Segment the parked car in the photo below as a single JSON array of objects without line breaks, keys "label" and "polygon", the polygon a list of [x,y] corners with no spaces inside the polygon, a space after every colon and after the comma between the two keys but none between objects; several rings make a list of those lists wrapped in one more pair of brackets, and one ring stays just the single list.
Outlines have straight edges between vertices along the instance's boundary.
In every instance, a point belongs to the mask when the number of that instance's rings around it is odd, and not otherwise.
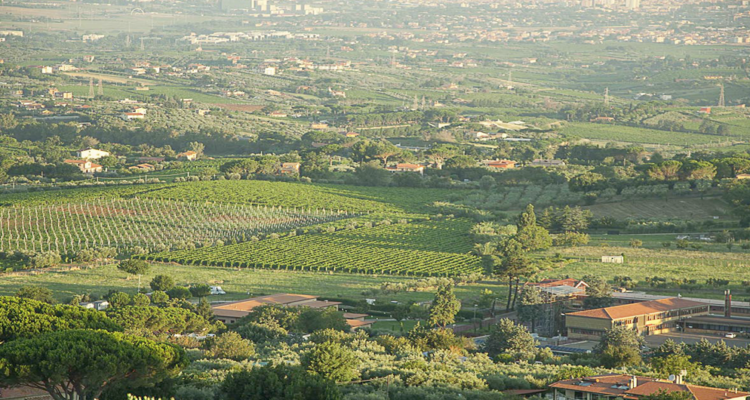
[{"label": "parked car", "polygon": [[219,286],[211,286],[210,289],[210,294],[213,295],[224,295],[227,293]]},{"label": "parked car", "polygon": [[737,335],[734,333],[727,333],[723,336],[726,338],[736,338]]}]

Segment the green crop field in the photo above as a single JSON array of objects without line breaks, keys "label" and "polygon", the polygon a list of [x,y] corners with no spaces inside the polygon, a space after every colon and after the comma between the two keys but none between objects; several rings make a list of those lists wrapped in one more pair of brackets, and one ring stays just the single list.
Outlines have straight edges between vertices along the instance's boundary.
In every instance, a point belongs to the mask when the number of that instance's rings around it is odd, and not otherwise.
[{"label": "green crop field", "polygon": [[[237,300],[264,294],[287,293],[314,294],[326,298],[342,298],[351,299],[378,298],[372,291],[377,290],[383,282],[403,283],[416,279],[397,276],[378,276],[366,274],[347,274],[281,271],[271,270],[239,270],[235,268],[188,266],[169,264],[153,264],[148,272],[141,277],[142,287],[148,287],[148,283],[155,275],[168,275],[173,277],[177,285],[188,285],[202,283],[221,286],[228,294],[224,296],[210,296],[211,301],[225,300]],[[60,271],[49,271],[42,274],[31,275],[25,274],[4,275],[0,282],[0,295],[13,295],[22,285],[36,285],[50,288],[58,301],[66,301],[74,295],[86,293],[103,296],[111,289],[135,294],[139,280],[120,271],[113,264],[99,267]],[[460,299],[468,300],[477,298],[481,289],[489,289],[501,294],[505,286],[482,283],[456,287],[455,292]],[[388,294],[388,301],[429,301],[435,296],[431,291]]]},{"label": "green crop field", "polygon": [[582,123],[568,123],[563,129],[562,134],[569,135],[589,139],[605,141],[623,142],[630,143],[665,145],[683,145],[685,146],[718,142],[727,139],[720,137],[693,133],[677,132],[672,132],[653,129],[604,124]]},{"label": "green crop field", "polygon": [[209,247],[193,250],[153,254],[144,257],[149,260],[183,264],[269,269],[300,270],[325,272],[334,271],[338,272],[432,276],[442,276],[481,272],[480,259],[470,254],[472,242],[468,232],[473,223],[463,220],[417,222],[406,224],[384,224],[376,227],[280,238],[220,247]]},{"label": "green crop field", "polygon": [[147,197],[167,199],[182,199],[194,201],[206,201],[271,205],[277,206],[344,210],[350,212],[374,212],[417,213],[424,212],[428,204],[445,198],[452,192],[441,189],[423,189],[368,187],[257,181],[207,181],[172,185],[143,195]]},{"label": "green crop field", "polygon": [[347,215],[328,211],[244,206],[178,202],[149,199],[130,199],[126,200],[102,200],[46,206],[0,208],[0,251],[55,251],[59,253],[89,248],[106,247],[129,248],[139,246],[147,249],[166,248],[179,243],[214,243],[218,241],[245,241],[256,235],[292,230],[305,226],[331,222]]}]

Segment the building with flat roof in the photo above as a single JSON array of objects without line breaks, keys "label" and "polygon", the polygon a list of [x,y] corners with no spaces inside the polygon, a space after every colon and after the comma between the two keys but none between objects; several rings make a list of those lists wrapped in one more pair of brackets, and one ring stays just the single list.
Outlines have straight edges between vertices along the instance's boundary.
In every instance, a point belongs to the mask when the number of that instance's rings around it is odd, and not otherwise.
[{"label": "building with flat roof", "polygon": [[599,340],[604,332],[617,326],[624,326],[634,330],[643,335],[656,335],[670,332],[678,328],[680,321],[696,316],[705,316],[709,314],[709,304],[680,298],[663,299],[609,307],[569,313],[565,315],[565,325],[570,339]]},{"label": "building with flat roof", "polygon": [[688,384],[682,383],[682,376],[675,377],[673,381],[659,380],[654,378],[622,374],[612,374],[564,380],[549,385],[553,392],[552,400],[612,400],[616,399],[635,400],[662,392],[672,393],[677,392],[688,392],[694,400],[746,400],[750,393]]},{"label": "building with flat roof", "polygon": [[243,300],[221,304],[211,307],[216,319],[226,324],[230,324],[247,315],[256,307],[266,305],[275,305],[289,307],[298,307],[325,308],[334,307],[338,309],[340,302],[326,301],[319,301],[316,296],[284,293],[266,296],[261,296]]}]

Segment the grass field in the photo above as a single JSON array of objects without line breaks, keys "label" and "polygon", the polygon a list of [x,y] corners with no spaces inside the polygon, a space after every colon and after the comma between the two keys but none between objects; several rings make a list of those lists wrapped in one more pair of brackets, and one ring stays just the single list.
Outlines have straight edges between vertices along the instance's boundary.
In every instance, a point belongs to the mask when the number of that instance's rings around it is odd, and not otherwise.
[{"label": "grass field", "polygon": [[[154,276],[162,274],[172,276],[178,285],[185,285],[203,283],[221,286],[228,294],[224,296],[211,296],[210,301],[227,300],[237,300],[264,294],[287,293],[314,294],[325,298],[342,298],[360,300],[367,298],[382,298],[383,296],[371,293],[384,282],[406,282],[412,279],[403,277],[350,274],[320,273],[262,270],[241,270],[229,268],[155,264],[140,280],[145,288]],[[104,295],[111,289],[135,293],[138,286],[138,278],[128,278],[126,274],[116,269],[114,265],[60,272],[48,272],[37,275],[26,275],[4,276],[0,281],[0,295],[12,295],[22,285],[37,285],[50,288],[57,300],[64,301],[76,294],[86,293]],[[472,284],[458,287],[454,290],[459,298],[472,301],[477,298],[482,289],[490,289],[499,294],[505,288],[501,285],[485,284]],[[386,299],[402,302],[432,300],[433,292],[404,292],[395,294],[388,294]]]},{"label": "grass field", "polygon": [[666,145],[682,145],[687,146],[694,145],[705,144],[727,140],[717,136],[680,132],[673,132],[644,128],[640,128],[625,126],[579,122],[567,124],[560,133],[587,139],[632,143]]},{"label": "grass field", "polygon": [[[701,251],[675,249],[674,243],[668,250],[661,247],[661,241],[674,241],[675,235],[653,235],[649,240],[647,235],[625,235],[614,238],[593,240],[590,246],[574,248],[554,249],[570,261],[561,267],[542,275],[553,277],[581,277],[587,275],[598,275],[610,280],[616,276],[628,276],[635,280],[642,281],[645,277],[656,276],[671,278],[683,278],[696,279],[702,283],[708,278],[728,279],[733,285],[738,286],[745,280],[750,280],[750,251],[740,249],[736,245],[730,253],[724,246],[722,252],[717,251],[722,248],[723,244],[704,245]],[[601,263],[601,257],[607,255],[625,255],[625,264],[615,264]],[[631,238],[644,239],[644,248],[625,247],[625,242]],[[601,246],[604,241],[611,245]]]}]

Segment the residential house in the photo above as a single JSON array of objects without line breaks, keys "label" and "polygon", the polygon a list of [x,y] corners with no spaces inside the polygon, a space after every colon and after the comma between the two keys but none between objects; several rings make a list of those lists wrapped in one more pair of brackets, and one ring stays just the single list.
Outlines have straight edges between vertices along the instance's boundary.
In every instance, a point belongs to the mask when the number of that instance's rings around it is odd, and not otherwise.
[{"label": "residential house", "polygon": [[425,167],[423,165],[406,163],[399,163],[395,165],[397,166],[387,167],[386,166],[386,170],[393,172],[414,172],[423,175]]},{"label": "residential house", "polygon": [[569,338],[584,340],[599,340],[605,331],[617,326],[624,326],[644,335],[656,335],[670,332],[676,329],[682,320],[695,316],[704,316],[709,314],[709,304],[680,298],[663,299],[576,312],[565,314],[565,322]]},{"label": "residential house", "polygon": [[129,121],[130,120],[139,119],[143,119],[145,118],[145,114],[139,113],[129,112],[125,112],[127,113],[123,113],[121,117],[125,120]]},{"label": "residential house", "polygon": [[644,397],[667,393],[684,392],[688,394],[688,398],[696,400],[746,400],[750,393],[733,390],[714,388],[683,383],[684,375],[674,376],[674,380],[660,380],[655,378],[623,374],[610,374],[595,376],[562,380],[549,385],[553,391],[551,400],[613,400],[617,399],[632,400],[637,400]]},{"label": "residential house", "polygon": [[516,162],[511,160],[507,160],[485,160],[481,162],[485,165],[485,167],[492,169],[512,169],[516,167]]},{"label": "residential house", "polygon": [[301,164],[297,162],[290,162],[286,163],[282,163],[280,170],[279,168],[279,173],[282,175],[299,175],[300,171]]},{"label": "residential house", "polygon": [[101,165],[93,163],[88,160],[64,160],[64,163],[74,165],[79,168],[80,172],[87,174],[91,174],[95,173],[102,172],[103,168]]},{"label": "residential house", "polygon": [[109,152],[91,148],[86,149],[78,151],[76,154],[78,158],[87,159],[91,160],[98,159],[105,157],[110,156]]},{"label": "residential house", "polygon": [[177,154],[177,158],[183,160],[191,161],[195,161],[197,158],[198,154],[194,151],[188,151]]}]

